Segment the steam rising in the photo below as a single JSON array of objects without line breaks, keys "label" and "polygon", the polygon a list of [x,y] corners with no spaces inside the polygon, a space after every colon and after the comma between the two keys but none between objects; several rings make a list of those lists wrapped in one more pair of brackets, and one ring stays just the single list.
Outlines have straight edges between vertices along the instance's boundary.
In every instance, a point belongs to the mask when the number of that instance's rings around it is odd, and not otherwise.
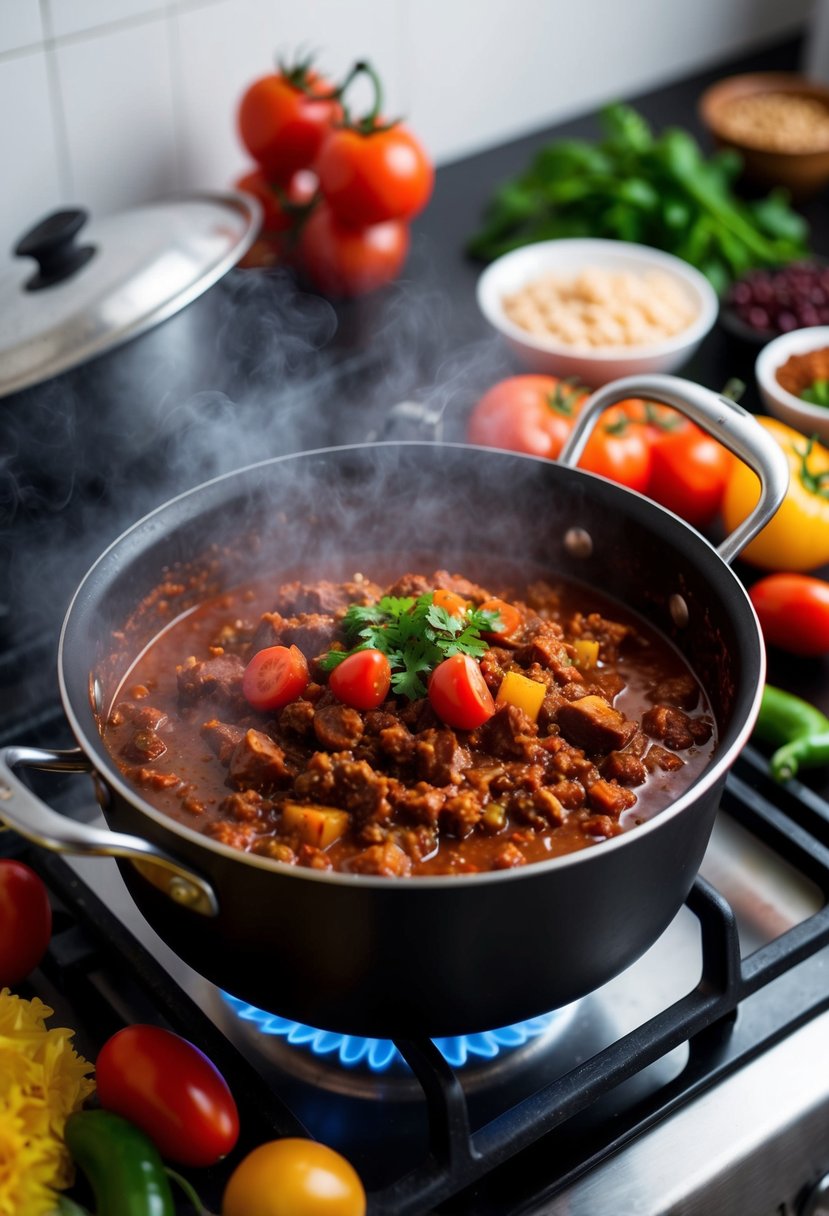
[{"label": "steam rising", "polygon": [[[159,327],[82,368],[0,402],[0,692],[9,685],[8,666],[35,653],[38,662],[8,705],[9,721],[19,722],[27,706],[56,702],[54,659],[60,625],[74,589],[87,569],[112,540],[148,511],[199,483],[269,457],[325,446],[358,443],[383,434],[392,405],[413,398],[442,420],[444,436],[462,440],[464,414],[477,392],[507,372],[498,343],[463,334],[457,311],[438,284],[434,267],[417,265],[417,286],[404,282],[342,308],[298,289],[288,275],[233,272],[197,302]],[[387,434],[391,438],[433,438],[416,427]],[[0,732],[7,715],[0,709]]]}]

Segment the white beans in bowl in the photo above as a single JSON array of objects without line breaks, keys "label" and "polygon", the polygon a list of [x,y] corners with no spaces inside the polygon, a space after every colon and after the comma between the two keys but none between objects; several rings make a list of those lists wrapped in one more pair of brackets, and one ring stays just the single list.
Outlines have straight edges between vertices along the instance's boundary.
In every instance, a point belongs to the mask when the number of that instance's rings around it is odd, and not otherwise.
[{"label": "white beans in bowl", "polygon": [[[596,238],[567,238],[520,246],[492,262],[479,277],[476,297],[484,318],[497,330],[516,357],[531,371],[579,379],[592,388],[625,376],[676,371],[688,361],[718,318],[718,297],[708,281],[695,267],[664,251],[632,243]],[[551,278],[556,281],[555,298],[538,307],[544,314],[543,326],[535,329],[536,321],[519,322],[507,313],[506,301],[532,291],[535,285]],[[562,283],[577,284],[576,294],[587,297],[572,310],[560,301]]]},{"label": "white beans in bowl", "polygon": [[613,346],[639,346],[659,342],[680,332],[690,324],[697,312],[676,280],[661,270],[649,270],[639,273],[590,266],[574,275],[548,273],[527,283],[517,291],[503,297],[504,314],[515,324],[530,333],[556,340],[578,349]]}]

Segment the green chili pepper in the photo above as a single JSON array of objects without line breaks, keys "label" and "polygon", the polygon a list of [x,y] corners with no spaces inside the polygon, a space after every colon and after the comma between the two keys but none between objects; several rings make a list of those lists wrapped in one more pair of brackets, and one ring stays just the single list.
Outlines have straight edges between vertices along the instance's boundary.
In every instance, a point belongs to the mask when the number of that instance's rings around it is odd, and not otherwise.
[{"label": "green chili pepper", "polygon": [[772,775],[779,781],[785,781],[795,776],[800,768],[818,767],[829,763],[829,718],[814,706],[798,697],[766,684],[754,732],[758,737],[778,747],[769,760]]},{"label": "green chili pepper", "polygon": [[87,1209],[82,1207],[70,1199],[65,1195],[59,1195],[55,1209],[51,1216],[91,1216]]},{"label": "green chili pepper", "polygon": [[158,1151],[144,1133],[120,1116],[101,1109],[92,1109],[71,1114],[65,1125],[65,1141],[74,1160],[86,1175],[95,1195],[97,1216],[175,1216],[173,1197],[165,1168]]}]

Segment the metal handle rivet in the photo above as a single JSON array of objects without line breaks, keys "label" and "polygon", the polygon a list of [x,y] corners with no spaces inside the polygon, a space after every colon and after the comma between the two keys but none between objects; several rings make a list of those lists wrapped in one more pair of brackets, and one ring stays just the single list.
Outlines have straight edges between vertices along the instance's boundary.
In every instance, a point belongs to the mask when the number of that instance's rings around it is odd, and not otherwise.
[{"label": "metal handle rivet", "polygon": [[584,529],[579,527],[572,527],[564,534],[564,547],[570,556],[583,559],[591,556],[593,551],[593,543],[591,535]]},{"label": "metal handle rivet", "polygon": [[170,897],[173,901],[184,906],[190,906],[198,902],[200,895],[198,888],[180,876],[174,876],[170,881],[167,890]]},{"label": "metal handle rivet", "polygon": [[683,628],[687,627],[690,617],[689,610],[686,602],[682,596],[678,594],[673,594],[668,601],[668,607],[673,623],[679,628]]}]

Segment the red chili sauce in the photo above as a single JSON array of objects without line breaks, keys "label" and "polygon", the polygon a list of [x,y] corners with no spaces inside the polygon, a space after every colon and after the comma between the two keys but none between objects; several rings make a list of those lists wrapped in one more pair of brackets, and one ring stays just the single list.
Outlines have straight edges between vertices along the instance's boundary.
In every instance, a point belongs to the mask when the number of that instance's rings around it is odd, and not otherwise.
[{"label": "red chili sauce", "polygon": [[[441,572],[404,575],[383,588],[360,574],[343,583],[326,581],[252,585],[205,602],[170,625],[140,656],[115,702],[102,736],[120,770],[150,803],[176,820],[224,844],[293,865],[385,876],[455,874],[512,868],[591,846],[634,827],[669,805],[695,781],[711,757],[716,741],[714,720],[703,690],[682,656],[650,624],[582,585],[540,580],[526,586],[485,588],[459,575]],[[519,611],[509,614],[512,632],[484,634],[489,645],[477,663],[495,702],[494,713],[473,730],[446,725],[426,695],[411,700],[392,691],[376,709],[358,709],[335,698],[320,659],[332,649],[354,647],[341,624],[349,604],[374,604],[384,595],[417,597],[441,588],[475,609],[497,595]],[[308,662],[309,681],[300,695],[276,710],[254,710],[243,693],[243,674],[253,655],[269,646],[297,647]],[[498,698],[509,672],[528,680],[538,709]]]}]

